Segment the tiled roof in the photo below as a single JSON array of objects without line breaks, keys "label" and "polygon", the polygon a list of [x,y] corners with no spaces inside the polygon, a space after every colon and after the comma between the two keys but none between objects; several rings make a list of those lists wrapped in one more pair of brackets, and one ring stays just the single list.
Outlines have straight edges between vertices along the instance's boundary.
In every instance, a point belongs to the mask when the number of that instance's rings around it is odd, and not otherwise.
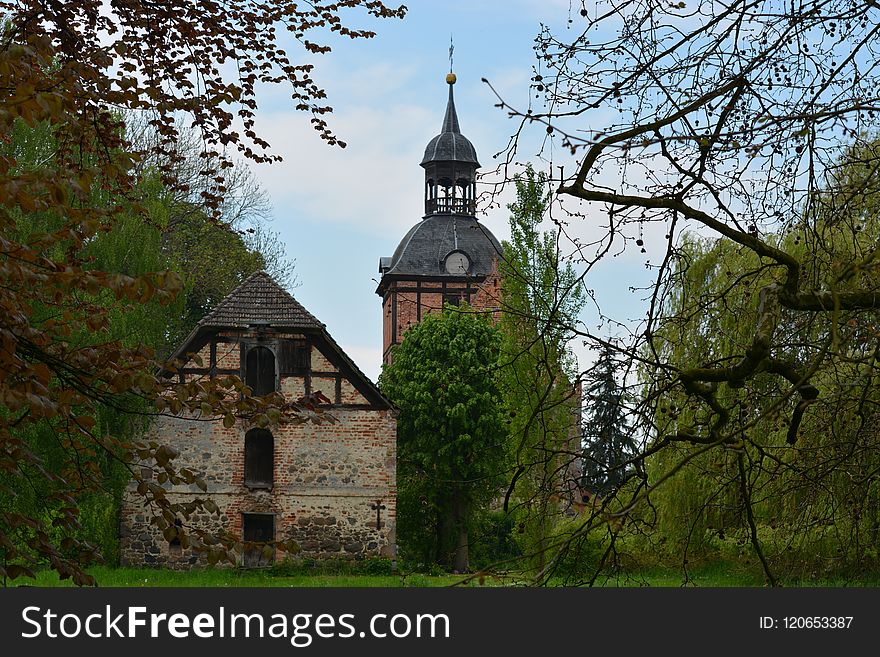
[{"label": "tiled roof", "polygon": [[[198,339],[214,334],[220,329],[246,329],[255,325],[267,326],[276,328],[313,329],[317,331],[316,344],[323,344],[338,355],[342,366],[350,369],[352,375],[351,382],[371,403],[390,408],[394,407],[381,393],[378,388],[357,366],[328,333],[324,324],[320,322],[265,272],[260,271],[249,276],[217,305],[212,311],[199,322],[184,342],[174,353],[169,360],[181,359],[186,360],[204,344]],[[161,374],[167,377],[173,376],[170,369],[162,369]]]},{"label": "tiled roof", "polygon": [[267,272],[259,271],[249,276],[228,295],[207,315],[197,325],[203,327],[228,328],[245,328],[252,325],[269,325],[276,327],[323,329],[323,325],[286,291],[277,284]]}]

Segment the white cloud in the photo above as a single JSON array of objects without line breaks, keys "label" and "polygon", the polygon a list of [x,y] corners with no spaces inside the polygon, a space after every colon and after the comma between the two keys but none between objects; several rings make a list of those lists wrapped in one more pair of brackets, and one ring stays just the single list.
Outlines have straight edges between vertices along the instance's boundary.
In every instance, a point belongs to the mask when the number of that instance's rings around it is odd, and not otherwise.
[{"label": "white cloud", "polygon": [[384,110],[369,106],[349,107],[332,117],[332,129],[348,145],[345,149],[327,146],[295,112],[277,112],[265,115],[263,133],[284,160],[283,166],[273,165],[259,167],[259,177],[280,215],[295,207],[297,213],[318,217],[323,221],[363,228],[366,222],[372,230],[403,234],[421,216],[423,175],[418,165],[426,139],[425,127],[432,124],[433,115],[424,108],[411,105],[394,105]]},{"label": "white cloud", "polygon": [[[345,89],[345,100],[337,103],[337,110],[326,118],[335,134],[348,145],[344,149],[328,146],[309,126],[303,113],[290,110],[260,111],[260,133],[284,159],[282,164],[258,166],[256,170],[280,217],[295,208],[296,215],[318,217],[324,222],[402,237],[408,229],[422,217],[424,174],[419,166],[425,145],[439,130],[446,105],[445,85],[432,85],[424,103],[404,100],[412,95],[401,91],[415,72],[411,67],[398,76],[394,63],[380,62],[361,69],[348,71],[327,86],[331,99],[335,96],[332,89]],[[504,145],[508,125],[490,105],[495,99],[483,83],[472,80],[456,86],[456,103],[463,133],[475,144],[485,172],[495,165],[492,155]],[[529,75],[516,69],[503,69],[499,86],[505,90],[514,89]],[[490,222],[494,232],[496,223],[506,226],[506,220]]]}]

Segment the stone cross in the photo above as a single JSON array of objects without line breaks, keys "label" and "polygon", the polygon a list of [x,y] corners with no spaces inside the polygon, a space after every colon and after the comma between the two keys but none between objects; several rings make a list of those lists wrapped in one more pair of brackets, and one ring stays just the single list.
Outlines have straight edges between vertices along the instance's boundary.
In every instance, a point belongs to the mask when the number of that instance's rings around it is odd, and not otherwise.
[{"label": "stone cross", "polygon": [[381,529],[381,510],[386,509],[386,506],[382,504],[382,500],[378,499],[375,504],[370,507],[371,509],[376,511],[376,529],[379,530]]}]

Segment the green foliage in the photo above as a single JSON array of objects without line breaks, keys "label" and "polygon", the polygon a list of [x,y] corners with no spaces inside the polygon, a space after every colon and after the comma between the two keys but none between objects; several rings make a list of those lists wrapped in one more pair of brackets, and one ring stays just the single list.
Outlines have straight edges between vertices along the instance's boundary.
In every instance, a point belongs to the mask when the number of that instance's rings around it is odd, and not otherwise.
[{"label": "green foliage", "polygon": [[564,261],[558,247],[559,229],[542,231],[540,227],[548,212],[550,195],[546,173],[536,173],[529,165],[524,175],[517,174],[514,178],[517,201],[508,205],[511,240],[503,242],[503,257],[498,267],[502,277],[502,318],[500,324],[506,339],[518,341],[521,350],[531,347],[551,358],[551,366],[561,368],[566,375],[573,379],[575,363],[566,348],[578,316],[586,301],[586,294],[580,279],[570,264]]},{"label": "green foliage", "polygon": [[165,249],[183,274],[187,287],[185,311],[183,322],[184,335],[222,299],[251,273],[266,269],[267,264],[262,254],[249,249],[243,238],[228,226],[212,222],[204,215],[197,214],[177,223],[164,237]]},{"label": "green foliage", "polygon": [[519,517],[516,542],[532,567],[542,570],[546,557],[545,545],[559,512],[559,498],[566,497],[580,475],[578,460],[573,456],[579,448],[578,405],[574,386],[575,362],[567,347],[573,325],[585,302],[584,290],[571,265],[563,262],[557,244],[558,230],[542,232],[540,228],[550,204],[547,177],[529,168],[515,179],[517,201],[509,205],[511,240],[503,243],[503,257],[499,269],[502,279],[502,315],[499,325],[502,341],[499,379],[509,418],[509,448],[515,479],[512,498]]},{"label": "green foliage", "polygon": [[522,548],[514,538],[520,527],[519,515],[515,512],[508,512],[493,510],[488,510],[478,515],[472,535],[470,546],[470,559],[472,567],[477,570],[488,569],[497,569],[503,571],[517,568],[523,555]]},{"label": "green foliage", "polygon": [[446,307],[441,314],[431,314],[407,331],[405,340],[393,350],[391,364],[384,367],[380,380],[382,391],[399,407],[398,430],[398,543],[402,554],[411,561],[444,563],[460,571],[468,569],[467,554],[468,537],[477,510],[498,495],[505,468],[506,436],[500,392],[496,380],[500,336],[487,318],[462,305],[458,308]]},{"label": "green foliage", "polygon": [[[104,562],[110,564],[117,564],[119,559],[119,520],[118,516],[121,492],[124,487],[124,483],[120,486],[108,486],[108,492],[96,492],[85,495],[80,499],[78,504],[81,527],[78,536],[81,540],[93,543],[101,555]],[[125,472],[124,468],[116,468],[117,471]]]},{"label": "green foliage", "polygon": [[541,575],[552,579],[563,585],[581,585],[591,582],[603,567],[602,560],[608,548],[610,538],[607,532],[603,532],[600,527],[585,531],[583,519],[570,519],[556,523],[546,543],[554,547],[546,566],[547,571]]},{"label": "green foliage", "polygon": [[[733,541],[751,551],[758,542],[769,565],[785,573],[840,572],[861,563],[873,563],[880,545],[877,473],[880,469],[880,436],[878,430],[877,324],[875,312],[831,310],[822,316],[783,312],[774,333],[776,359],[786,359],[810,373],[809,382],[820,394],[807,405],[790,392],[790,383],[768,373],[717,387],[714,393],[719,405],[733,410],[730,430],[740,441],[716,446],[679,442],[667,445],[649,460],[651,482],[667,479],[650,495],[658,514],[658,527],[670,553],[709,554]],[[680,248],[675,286],[665,309],[657,340],[667,363],[727,363],[727,354],[748,353],[760,315],[759,291],[774,282],[774,274],[753,252],[724,241],[687,240]],[[810,285],[839,293],[880,286],[874,259],[880,227],[876,220],[880,188],[870,168],[861,163],[874,159],[876,144],[850,149],[828,178],[828,186],[810,201],[811,213],[786,231],[763,239],[800,259]],[[676,433],[706,434],[717,416],[680,388],[667,388],[655,399],[657,441]],[[804,414],[795,434],[790,433],[794,415],[800,406]],[[698,309],[722,307],[724,311],[702,312]],[[756,526],[751,532],[749,512]]]},{"label": "green foliage", "polygon": [[399,554],[398,565],[398,569],[400,573],[410,575],[415,573],[422,574],[433,577],[449,576],[449,568],[433,561],[427,562],[410,558],[407,551]]}]

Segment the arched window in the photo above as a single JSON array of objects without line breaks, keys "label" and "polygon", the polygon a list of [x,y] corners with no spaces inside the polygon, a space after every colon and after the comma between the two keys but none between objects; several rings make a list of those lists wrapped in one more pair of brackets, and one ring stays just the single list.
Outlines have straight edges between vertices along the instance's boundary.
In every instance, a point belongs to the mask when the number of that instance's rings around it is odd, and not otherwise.
[{"label": "arched window", "polygon": [[263,396],[276,391],[276,378],[275,355],[270,349],[260,346],[251,348],[246,354],[245,383],[251,388],[253,396]]},{"label": "arched window", "polygon": [[251,488],[271,488],[274,480],[274,439],[271,433],[264,429],[252,429],[245,434],[245,452],[244,463],[245,485]]}]

